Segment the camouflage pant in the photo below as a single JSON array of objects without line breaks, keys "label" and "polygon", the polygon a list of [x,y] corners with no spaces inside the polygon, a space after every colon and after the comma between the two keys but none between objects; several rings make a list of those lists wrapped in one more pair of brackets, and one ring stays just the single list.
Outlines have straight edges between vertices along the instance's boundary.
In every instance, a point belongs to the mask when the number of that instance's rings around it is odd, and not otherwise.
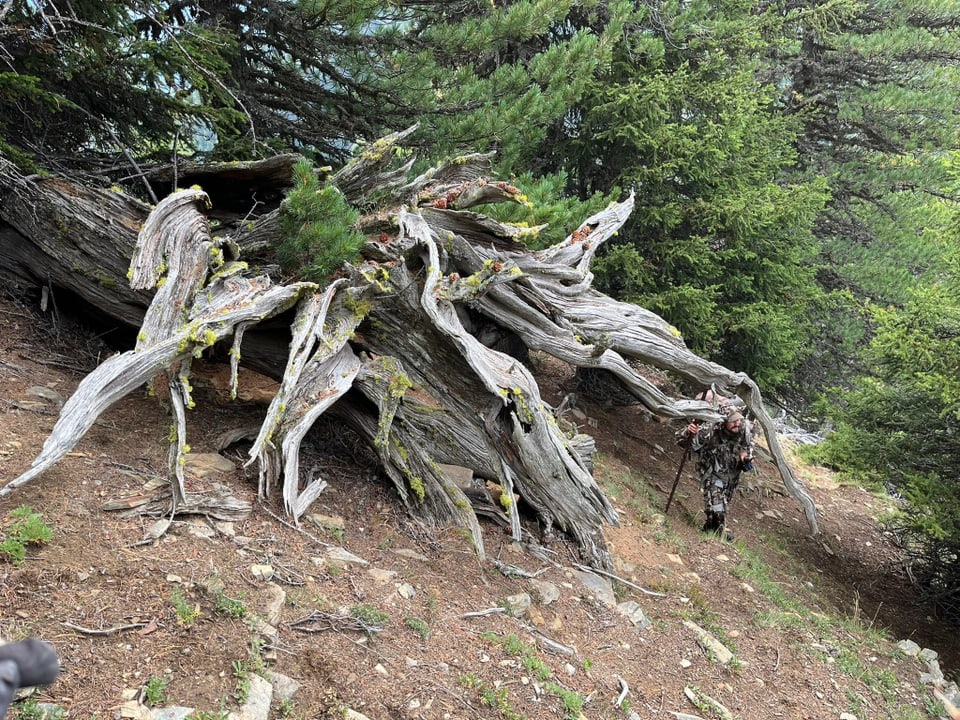
[{"label": "camouflage pant", "polygon": [[711,473],[701,477],[701,488],[705,502],[705,512],[710,513],[726,513],[727,507],[732,500],[734,493],[740,482],[740,472],[731,476],[727,476]]}]

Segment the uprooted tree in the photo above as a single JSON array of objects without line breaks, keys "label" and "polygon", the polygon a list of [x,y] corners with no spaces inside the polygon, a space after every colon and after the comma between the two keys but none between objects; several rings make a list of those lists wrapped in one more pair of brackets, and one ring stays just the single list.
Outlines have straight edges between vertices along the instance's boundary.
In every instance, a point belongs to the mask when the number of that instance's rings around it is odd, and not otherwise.
[{"label": "uprooted tree", "polygon": [[[366,237],[359,262],[349,263],[325,287],[309,282],[280,283],[240,260],[241,253],[254,258],[279,241],[283,205],[238,224],[231,234],[214,234],[209,217],[240,187],[279,190],[290,186],[294,157],[284,156],[257,163],[175,168],[172,181],[196,178],[206,188],[172,192],[153,209],[118,191],[85,187],[60,178],[25,177],[0,159],[0,260],[10,273],[70,290],[117,321],[140,327],[135,348],[108,358],[79,384],[30,470],[0,488],[2,497],[48,469],[73,447],[106,408],[144,383],[167,382],[176,429],[170,448],[170,497],[164,513],[200,512],[229,515],[237,510],[188,493],[184,486],[191,362],[213,347],[229,344],[234,378],[241,362],[273,376],[280,384],[248,456],[258,467],[261,498],[280,488],[286,513],[297,521],[327,484],[322,478],[304,477],[299,465],[300,443],[320,415],[329,412],[368,441],[411,515],[429,524],[467,528],[482,557],[483,539],[477,516],[478,495],[452,481],[444,466],[460,466],[504,489],[497,511],[518,541],[523,534],[516,496],[532,509],[544,531],[561,530],[577,544],[585,562],[598,567],[610,566],[602,525],[617,523],[617,514],[592,477],[592,439],[562,428],[523,361],[497,347],[540,351],[572,365],[606,372],[650,411],[665,418],[719,419],[715,408],[704,402],[668,397],[633,368],[637,363],[665,370],[687,381],[739,396],[756,418],[787,490],[801,503],[812,531],[818,532],[815,506],[788,466],[757,386],[750,378],[694,355],[665,320],[635,305],[618,302],[592,288],[590,262],[599,247],[623,225],[633,206],[632,196],[587,219],[563,242],[534,253],[518,242],[527,229],[501,223],[471,209],[489,203],[518,201],[519,189],[489,179],[489,156],[465,156],[410,179],[411,162],[391,168],[392,149],[405,135],[400,133],[382,140],[328,179],[354,205],[364,207],[373,196],[382,210],[363,216],[356,226]],[[264,319],[291,319],[286,333],[262,328]],[[169,167],[147,176],[153,184],[172,177]]]}]

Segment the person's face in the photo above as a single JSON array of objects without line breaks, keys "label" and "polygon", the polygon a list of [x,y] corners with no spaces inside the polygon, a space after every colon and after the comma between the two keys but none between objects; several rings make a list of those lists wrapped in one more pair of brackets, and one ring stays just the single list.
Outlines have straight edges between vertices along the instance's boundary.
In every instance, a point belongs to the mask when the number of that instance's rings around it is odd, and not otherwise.
[{"label": "person's face", "polygon": [[741,427],[742,421],[743,420],[737,419],[733,420],[729,420],[724,423],[724,430],[729,434],[734,434],[738,433]]}]

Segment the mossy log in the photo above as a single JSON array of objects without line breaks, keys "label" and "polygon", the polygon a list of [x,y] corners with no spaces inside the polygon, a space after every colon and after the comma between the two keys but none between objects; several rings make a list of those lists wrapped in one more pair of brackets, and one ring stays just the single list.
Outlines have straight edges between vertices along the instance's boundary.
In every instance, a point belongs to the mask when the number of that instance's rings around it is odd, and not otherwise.
[{"label": "mossy log", "polygon": [[[1,497],[36,476],[68,452],[112,402],[161,374],[169,385],[177,433],[171,440],[170,473],[174,510],[191,506],[183,487],[182,464],[187,439],[190,363],[216,344],[232,343],[231,362],[249,362],[281,381],[248,457],[260,470],[259,494],[266,497],[279,485],[286,512],[296,521],[327,484],[323,478],[304,478],[299,465],[300,443],[319,415],[328,412],[347,423],[369,442],[412,516],[427,523],[462,526],[483,556],[483,535],[468,492],[449,479],[441,465],[468,467],[480,487],[490,481],[503,489],[499,506],[516,540],[523,534],[517,497],[534,510],[544,535],[560,531],[575,541],[588,565],[610,567],[603,526],[617,523],[616,512],[593,478],[587,444],[564,433],[525,363],[483,341],[490,326],[521,340],[522,344],[576,366],[607,369],[650,411],[664,418],[720,418],[708,403],[667,396],[633,370],[633,361],[667,370],[692,382],[741,396],[763,431],[786,488],[802,504],[812,531],[817,532],[816,509],[785,459],[755,382],[689,352],[673,326],[643,308],[613,300],[592,288],[591,258],[622,225],[633,208],[632,196],[587,219],[563,243],[539,252],[528,252],[517,240],[522,231],[470,210],[484,203],[518,200],[518,188],[486,180],[489,158],[475,155],[436,168],[412,180],[388,164],[402,133],[389,137],[330,179],[350,187],[354,203],[373,190],[393,205],[360,223],[370,235],[361,259],[324,288],[308,283],[279,284],[239,262],[242,251],[260,252],[276,241],[282,205],[215,238],[209,225],[209,197],[201,190],[176,191],[152,209],[113,191],[82,188],[61,179],[23,178],[10,165],[0,165],[0,255],[18,260],[8,266],[21,276],[68,287],[115,319],[140,327],[136,347],[110,358],[80,383],[31,469],[0,489]],[[264,321],[296,307],[287,333],[248,338]],[[277,162],[264,166],[276,174]]]}]

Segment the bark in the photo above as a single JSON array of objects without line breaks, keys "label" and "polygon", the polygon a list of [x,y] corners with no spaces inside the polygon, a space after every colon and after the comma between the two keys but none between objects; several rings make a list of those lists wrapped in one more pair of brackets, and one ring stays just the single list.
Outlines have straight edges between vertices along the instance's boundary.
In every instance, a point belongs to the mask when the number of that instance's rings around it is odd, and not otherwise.
[{"label": "bark", "polygon": [[[476,514],[495,515],[521,540],[521,502],[536,514],[544,538],[560,530],[576,542],[586,562],[598,568],[611,564],[601,529],[617,522],[617,514],[592,477],[591,439],[564,431],[522,361],[494,348],[489,338],[508,337],[576,366],[609,370],[650,412],[669,418],[719,419],[708,403],[668,397],[632,369],[635,361],[741,396],[763,430],[787,490],[802,504],[812,531],[817,532],[816,509],[786,462],[755,382],[692,354],[665,320],[639,307],[615,301],[591,288],[590,262],[597,249],[623,225],[634,205],[632,196],[588,219],[562,243],[535,254],[523,249],[517,238],[523,231],[469,210],[486,203],[518,200],[519,189],[483,178],[490,158],[481,155],[458,159],[409,181],[406,170],[389,165],[402,133],[386,138],[330,179],[344,186],[356,204],[375,190],[396,209],[366,216],[360,224],[370,237],[361,260],[324,288],[308,283],[279,284],[245,269],[239,254],[264,252],[279,236],[279,205],[221,238],[211,235],[209,195],[197,189],[170,194],[153,210],[117,192],[78,187],[62,179],[23,178],[7,165],[0,165],[0,258],[16,275],[69,288],[118,321],[141,327],[136,347],[109,359],[80,383],[32,468],[0,490],[1,497],[36,476],[64,455],[112,402],[161,374],[169,385],[177,433],[170,446],[171,512],[192,507],[182,480],[191,361],[218,343],[232,342],[231,363],[248,362],[282,381],[250,452],[249,463],[258,465],[263,498],[280,486],[284,508],[296,522],[327,484],[323,478],[304,478],[299,465],[299,444],[321,413],[332,413],[366,437],[411,514],[427,523],[462,526],[483,556],[483,534]],[[285,158],[265,164],[263,177],[252,164],[242,168],[258,178],[257,193],[292,161]],[[263,332],[251,340],[256,327],[296,306],[287,333]],[[468,468],[476,482],[461,488],[442,467]],[[500,487],[496,503],[484,489]]]}]

